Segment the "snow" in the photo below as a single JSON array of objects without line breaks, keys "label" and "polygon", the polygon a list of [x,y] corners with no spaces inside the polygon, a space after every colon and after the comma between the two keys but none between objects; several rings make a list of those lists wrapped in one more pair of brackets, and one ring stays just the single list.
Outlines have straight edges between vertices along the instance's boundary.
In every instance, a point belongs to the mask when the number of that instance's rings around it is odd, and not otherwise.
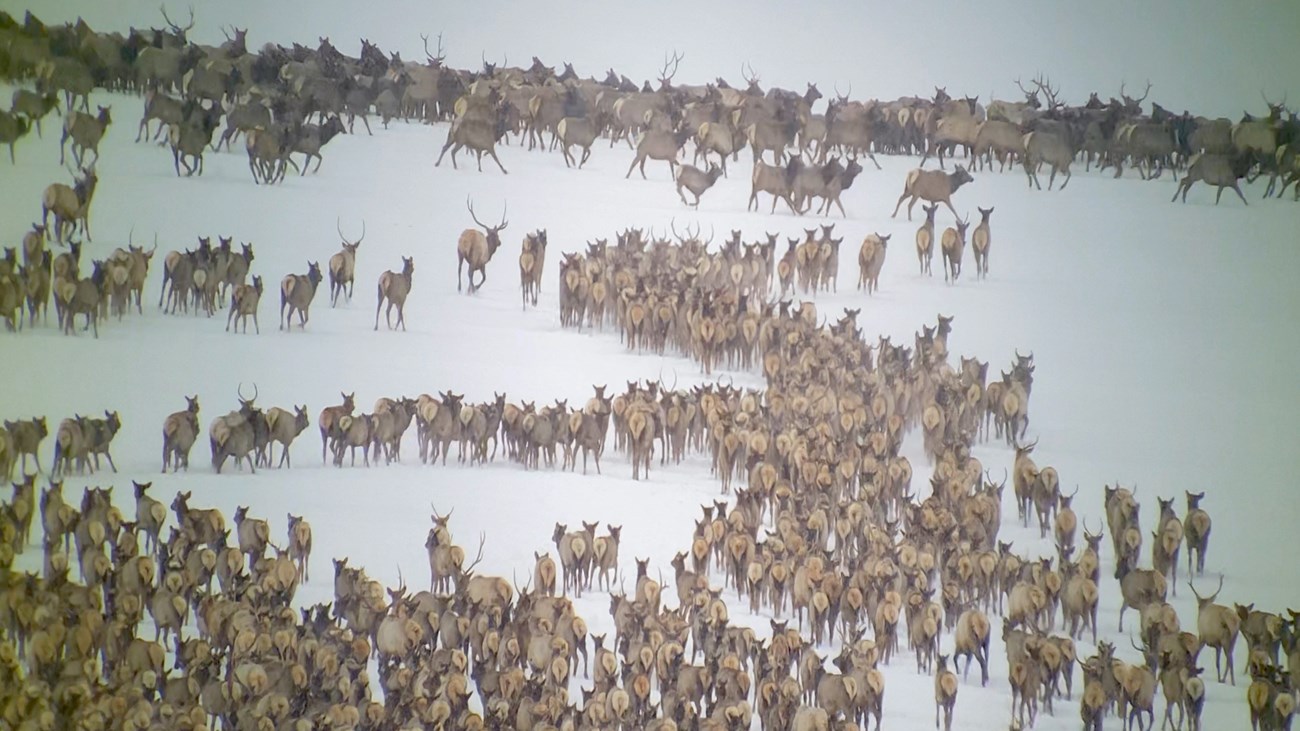
[{"label": "snow", "polygon": [[[371,468],[321,466],[316,416],[353,390],[363,412],[378,398],[452,390],[477,403],[504,391],[512,401],[586,400],[594,385],[659,378],[683,388],[706,380],[686,358],[627,352],[613,330],[576,332],[559,328],[557,294],[559,255],[628,226],[698,225],[722,238],[735,227],[751,242],[767,231],[793,236],[825,219],[747,211],[749,154],[692,211],[682,207],[662,162],[625,181],[630,150],[599,140],[584,170],[567,170],[559,153],[527,152],[515,144],[498,150],[509,175],[461,159],[433,167],[447,127],[397,123],[387,131],[339,137],[326,147],[320,172],[270,187],[252,185],[243,152],[206,154],[204,176],[178,180],[167,149],[132,141],[142,102],[130,96],[97,94],[92,103],[112,104],[115,121],[105,138],[83,267],[127,242],[158,242],[142,315],[67,338],[49,324],[0,337],[0,354],[10,365],[0,397],[0,417],[49,416],[51,431],[64,416],[119,410],[124,426],[112,449],[121,473],[70,479],[64,493],[73,501],[83,485],[115,485],[114,501],[132,516],[131,480],[152,481],[158,499],[193,490],[192,505],[217,507],[229,518],[240,504],[271,521],[276,541],[285,542],[285,513],[303,514],[314,528],[313,580],[297,591],[302,606],[333,598],[329,558],[344,556],[387,584],[424,588],[429,505],[454,513],[451,532],[471,553],[480,532],[487,537],[480,571],[525,581],[557,522],[575,528],[584,520],[623,526],[622,572],[639,556],[671,578],[671,556],[687,547],[699,506],[719,496],[705,457],[651,470],[649,482],[632,482],[627,457],[607,449],[603,475],[525,470],[499,458],[489,466],[421,466],[410,429],[402,465]],[[921,218],[888,217],[914,159],[882,156],[843,197],[849,218],[830,218],[841,236],[840,292],[816,297],[818,311],[835,318],[844,307],[863,308],[858,322],[870,340],[881,334],[905,343],[938,313],[956,316],[948,349],[1006,367],[1016,350],[1033,352],[1038,366],[1028,428],[1040,466],[1055,465],[1067,492],[1079,485],[1079,518],[1098,524],[1103,483],[1136,484],[1148,531],[1156,513],[1154,498],[1204,490],[1214,526],[1203,585],[1226,576],[1220,603],[1242,602],[1275,612],[1300,603],[1300,569],[1284,546],[1300,516],[1291,485],[1300,468],[1291,419],[1300,411],[1300,338],[1294,203],[1260,199],[1262,183],[1246,187],[1249,208],[1198,185],[1186,205],[1169,203],[1174,184],[1077,172],[1065,192],[1028,192],[1021,172],[981,172],[954,196],[960,214],[993,205],[991,275],[976,282],[972,260],[957,285],[918,276],[911,240]],[[162,255],[211,234],[254,244],[252,272],[266,279],[260,335],[227,334],[222,316],[163,315],[156,306]],[[261,406],[307,404],[313,423],[293,447],[295,468],[211,475],[206,438],[208,422],[235,407],[236,389],[256,383]],[[275,289],[281,277],[337,252],[336,219],[350,238],[365,224],[354,299],[332,309],[322,286],[305,330],[277,331]],[[40,191],[50,182],[66,180],[52,135],[19,143],[16,167],[0,167],[0,238],[14,246],[39,214]],[[482,289],[470,296],[453,288],[455,238],[468,225],[467,195],[483,221],[495,220],[507,204],[509,225]],[[886,669],[885,724],[892,729],[929,724],[934,687],[904,652]],[[962,681],[956,711],[959,728],[1006,728],[1010,703],[1005,652],[995,636],[990,687]],[[200,397],[202,430],[189,474],[159,476],[161,422],[193,393]],[[375,280],[413,255],[415,284],[406,305],[407,332],[374,331]],[[539,308],[521,309],[516,262],[521,238],[540,227],[550,240]],[[855,291],[857,245],[870,231],[893,236],[876,297]],[[1245,688],[1209,683],[1206,728],[1242,727]],[[1136,654],[1116,631],[1118,592],[1108,545],[1103,554],[1101,630],[1130,661]],[[1029,554],[1054,554],[1050,545],[1019,525],[1008,493],[1001,537]],[[611,629],[607,595],[593,591],[575,603],[595,634]],[[1011,466],[1011,449],[992,441],[973,450],[994,475]],[[1075,728],[1079,686],[1038,729]],[[929,481],[918,433],[905,443],[919,490]],[[767,616],[752,616],[730,594],[733,621],[767,632]],[[1186,629],[1195,625],[1195,606],[1184,583],[1174,601]],[[758,373],[724,372],[739,386],[761,386]],[[22,566],[39,567],[39,542],[22,557]],[[49,467],[53,440],[46,440],[41,459]],[[938,227],[953,223],[942,208]]]}]

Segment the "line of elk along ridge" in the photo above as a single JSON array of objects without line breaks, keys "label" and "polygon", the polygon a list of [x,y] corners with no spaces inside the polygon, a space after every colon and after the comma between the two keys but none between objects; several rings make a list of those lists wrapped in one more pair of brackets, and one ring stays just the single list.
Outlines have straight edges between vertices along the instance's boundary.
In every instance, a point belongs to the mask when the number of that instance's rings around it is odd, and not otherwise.
[{"label": "line of elk along ridge", "polygon": [[[244,135],[251,176],[259,183],[281,182],[290,166],[303,175],[334,136],[354,132],[358,116],[370,135],[369,114],[378,113],[385,127],[393,120],[452,121],[438,159],[465,148],[476,155],[479,170],[486,154],[505,172],[494,147],[512,136],[530,149],[560,149],[567,165],[584,165],[597,138],[624,141],[637,152],[629,173],[648,159],[668,161],[684,204],[689,190],[695,204],[745,146],[759,163],[769,150],[777,167],[816,166],[835,194],[852,183],[857,158],[882,153],[938,157],[940,165],[960,147],[973,167],[1023,165],[1030,186],[1038,187],[1037,170],[1050,165],[1049,187],[1078,157],[1122,175],[1125,164],[1138,169],[1141,178],[1158,178],[1166,168],[1185,174],[1182,193],[1195,179],[1239,192],[1238,179],[1269,174],[1268,197],[1300,180],[1295,148],[1300,122],[1287,105],[1264,98],[1267,113],[1233,120],[1173,112],[1153,102],[1149,113],[1143,108],[1152,85],[1135,98],[1124,89],[1106,101],[1093,91],[1084,105],[1068,105],[1047,77],[1015,82],[1025,97],[1018,101],[955,97],[939,86],[932,96],[860,101],[837,91],[819,114],[812,111],[824,94],[811,82],[802,94],[775,87],[764,90],[752,68],[742,68],[745,84],[734,86],[721,77],[704,84],[673,83],[683,54],[666,57],[655,86],[635,83],[609,68],[604,79],[580,78],[569,63],[558,73],[535,56],[527,69],[484,61],[479,71],[448,67],[439,37],[436,53],[424,45],[424,61],[405,61],[362,38],[359,57],[346,56],[324,37],[315,48],[268,43],[254,53],[245,44],[247,29],[232,28],[220,46],[191,43],[187,35],[194,23],[116,33],[95,31],[83,22],[47,26],[29,11],[21,23],[7,13],[0,15],[0,72],[10,83],[33,83],[38,90],[16,92],[11,112],[0,115],[0,142],[13,147],[63,101],[65,135],[78,166],[96,149],[112,117],[106,107],[90,115],[88,96],[95,88],[144,94],[145,106],[136,141],[148,135],[150,122],[159,121],[154,140],[166,132],[177,175],[202,174],[203,153]],[[688,139],[707,169],[676,162]],[[227,125],[214,143],[223,115]]]}]

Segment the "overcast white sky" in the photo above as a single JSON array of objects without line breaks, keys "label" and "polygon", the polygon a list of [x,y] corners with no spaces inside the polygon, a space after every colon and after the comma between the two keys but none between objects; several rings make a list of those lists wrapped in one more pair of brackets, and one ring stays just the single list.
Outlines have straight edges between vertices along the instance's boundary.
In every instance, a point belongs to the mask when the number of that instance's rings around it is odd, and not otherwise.
[{"label": "overcast white sky", "polygon": [[[449,63],[477,69],[481,55],[525,66],[534,54],[552,66],[570,60],[582,76],[600,75],[610,66],[638,81],[654,77],[665,52],[674,48],[686,54],[676,81],[694,83],[721,76],[740,83],[740,63],[748,61],[768,84],[801,90],[805,81],[816,81],[825,94],[837,83],[858,98],[929,94],[939,84],[951,93],[1019,99],[1013,80],[1046,72],[1070,103],[1082,103],[1090,90],[1116,96],[1122,79],[1139,91],[1148,78],[1154,85],[1150,101],[1213,116],[1264,111],[1261,90],[1277,101],[1288,92],[1291,106],[1300,105],[1300,2],[1224,2],[1220,0],[1090,0],[1086,2],[987,0],[980,2],[846,2],[798,4],[785,0],[532,1],[431,2],[427,0],[201,0],[194,3],[198,23],[191,37],[200,42],[219,42],[222,23],[249,27],[250,48],[270,41],[315,43],[327,34],[340,49],[356,56],[363,36],[408,58],[421,58],[419,32],[442,33]],[[0,6],[19,17],[30,6],[48,23],[81,17],[98,29],[162,24],[156,0],[48,0],[26,5],[0,0]],[[187,14],[184,0],[168,0],[172,19]]]}]

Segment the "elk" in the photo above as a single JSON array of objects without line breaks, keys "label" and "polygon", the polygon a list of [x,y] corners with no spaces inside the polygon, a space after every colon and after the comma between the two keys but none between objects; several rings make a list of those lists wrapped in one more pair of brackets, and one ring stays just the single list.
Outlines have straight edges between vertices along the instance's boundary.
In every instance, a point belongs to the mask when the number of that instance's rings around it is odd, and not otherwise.
[{"label": "elk", "polygon": [[226,328],[228,332],[233,321],[236,333],[242,320],[244,328],[246,334],[247,319],[251,316],[255,325],[255,332],[260,333],[260,325],[258,321],[258,309],[263,289],[263,281],[261,276],[254,275],[252,285],[240,284],[235,287],[231,297],[231,304]]},{"label": "elk", "polygon": [[331,307],[336,306],[339,297],[343,295],[346,287],[347,300],[351,300],[354,281],[355,267],[355,255],[365,236],[365,223],[363,219],[361,237],[350,243],[343,234],[338,220],[336,218],[336,228],[342,241],[342,250],[332,255],[328,263],[330,284],[331,302]]},{"label": "elk", "polygon": [[168,125],[180,123],[184,117],[182,101],[163,92],[154,85],[146,90],[144,96],[144,111],[139,125],[135,142],[139,142],[144,138],[149,137],[149,123],[155,119],[160,122],[159,128],[154,137],[159,136]]},{"label": "elk", "polygon": [[994,211],[994,206],[987,209],[976,207],[981,216],[981,221],[976,227],[972,235],[972,249],[975,259],[977,271],[977,278],[986,278],[988,273],[988,262],[991,245],[991,236],[989,222],[991,215]]},{"label": "elk", "polygon": [[959,217],[956,222],[956,228],[949,227],[944,230],[941,239],[941,254],[943,259],[945,282],[956,283],[961,271],[961,263],[966,243],[966,233],[969,226],[969,219],[964,220]]},{"label": "elk", "polygon": [[332,115],[320,125],[312,124],[304,124],[290,132],[290,152],[304,154],[304,162],[300,170],[300,176],[306,175],[311,158],[315,157],[317,161],[312,173],[318,172],[323,159],[320,153],[322,147],[338,135],[346,131],[343,123],[337,115]]},{"label": "elk", "polygon": [[973,182],[973,178],[965,168],[959,165],[952,174],[941,171],[927,171],[920,168],[914,169],[907,174],[903,193],[899,198],[891,218],[895,216],[904,200],[908,200],[908,219],[910,222],[912,208],[918,199],[937,204],[943,202],[956,217],[956,212],[951,203],[951,196],[965,183]]},{"label": "elk", "polygon": [[547,242],[547,233],[545,229],[541,229],[533,233],[526,234],[521,247],[519,262],[521,288],[523,303],[525,310],[530,300],[533,306],[537,306],[538,296],[540,292]]},{"label": "elk", "polygon": [[926,221],[917,231],[915,239],[917,253],[921,274],[932,275],[931,267],[934,245],[934,235],[935,215],[938,209],[938,204],[927,205],[923,204],[923,210],[926,215]]},{"label": "elk", "polygon": [[957,667],[957,659],[963,657],[967,658],[967,665],[962,677],[968,675],[972,658],[981,665],[981,684],[986,686],[989,678],[988,665],[991,628],[988,618],[983,612],[976,609],[966,609],[958,618],[955,629],[955,648],[953,654],[954,671]]},{"label": "elk", "polygon": [[300,320],[300,328],[304,329],[309,316],[309,308],[322,277],[318,262],[308,262],[309,271],[305,274],[288,274],[281,281],[281,302],[280,317],[284,319],[279,329],[291,329],[291,320],[296,311]]},{"label": "elk", "polygon": [[1203,574],[1205,555],[1212,526],[1208,513],[1199,507],[1200,501],[1204,498],[1205,492],[1193,493],[1186,491],[1187,510],[1184,520],[1184,536],[1187,546],[1188,570],[1189,577],[1192,573],[1193,554],[1195,554],[1195,573],[1199,575]]},{"label": "elk", "polygon": [[777,201],[782,199],[786,202],[792,213],[798,213],[792,197],[794,184],[802,165],[801,159],[793,157],[784,165],[770,165],[758,160],[754,165],[751,180],[752,187],[747,210],[751,207],[757,212],[758,206],[758,192],[771,193],[773,200],[770,213],[774,214]]},{"label": "elk", "polygon": [[[1188,583],[1197,601],[1198,609],[1197,629],[1202,645],[1215,648],[1216,670],[1217,681],[1221,683],[1228,677],[1235,686],[1235,673],[1233,659],[1233,653],[1241,622],[1240,618],[1232,608],[1214,603],[1222,588],[1223,581],[1221,576],[1218,587],[1214,593],[1208,597],[1201,596],[1190,581]],[[1227,667],[1226,675],[1222,668],[1221,661],[1226,656]]]},{"label": "elk", "polygon": [[173,155],[175,171],[179,178],[181,165],[185,167],[187,177],[203,172],[203,153],[210,143],[223,113],[221,107],[215,105],[209,109],[197,108],[194,113],[182,120],[168,125],[168,139]]},{"label": "elk", "polygon": [[41,122],[45,116],[59,108],[57,94],[52,91],[40,93],[26,89],[16,89],[12,97],[12,114],[21,115],[34,124],[39,137],[43,137]]},{"label": "elk", "polygon": [[[698,208],[702,194],[712,187],[723,174],[723,170],[716,164],[710,162],[708,172],[702,171],[692,165],[682,164],[678,166],[676,173],[676,189],[682,201],[686,205]],[[683,189],[689,190],[695,198],[694,203],[689,203],[684,196]]]},{"label": "elk", "polygon": [[497,109],[494,118],[484,118],[472,116],[459,117],[453,121],[449,128],[447,137],[435,166],[439,166],[444,156],[450,148],[453,168],[456,169],[456,153],[463,148],[467,147],[476,153],[478,164],[478,170],[482,173],[482,159],[484,154],[490,155],[504,175],[508,173],[495,153],[495,143],[505,135],[508,128],[508,121],[504,109]]},{"label": "elk", "polygon": [[141,483],[133,481],[133,485],[136,502],[136,527],[145,534],[146,541],[145,546],[146,551],[156,551],[162,548],[160,539],[161,531],[166,519],[167,510],[163,503],[145,494],[153,483]]},{"label": "elk", "polygon": [[91,278],[75,279],[61,283],[56,279],[55,288],[56,305],[62,304],[62,316],[65,334],[74,334],[74,317],[80,313],[86,316],[86,324],[83,331],[93,326],[95,338],[98,338],[98,325],[100,308],[105,299],[103,295],[105,290],[106,272],[102,262],[95,262]]},{"label": "elk", "polygon": [[1181,199],[1185,204],[1187,194],[1193,184],[1202,181],[1217,188],[1215,206],[1219,204],[1224,189],[1229,188],[1236,192],[1244,204],[1248,205],[1238,183],[1241,178],[1245,177],[1252,165],[1252,157],[1248,154],[1229,155],[1218,153],[1199,153],[1192,158],[1185,176],[1180,181],[1171,202],[1177,201],[1181,193]]},{"label": "elk", "polygon": [[240,409],[214,419],[209,428],[209,435],[213,468],[219,474],[226,459],[233,457],[237,464],[243,459],[247,459],[250,471],[255,472],[255,456],[259,421],[264,426],[263,412],[253,406],[258,394],[254,383],[254,396],[247,399],[242,396],[242,390],[238,393],[240,404]]},{"label": "elk", "polygon": [[881,235],[873,232],[864,238],[859,255],[859,263],[860,275],[858,289],[862,289],[865,285],[869,295],[878,289],[878,280],[885,259],[888,242],[892,235]]},{"label": "elk", "polygon": [[1046,163],[1051,166],[1048,191],[1051,191],[1056,175],[1063,172],[1064,178],[1061,190],[1064,190],[1071,178],[1070,165],[1076,153],[1061,135],[1047,131],[1033,131],[1023,136],[1023,145],[1025,149],[1023,164],[1029,184],[1038,190],[1042,190],[1037,173],[1042,164]]},{"label": "elk", "polygon": [[187,406],[185,410],[172,413],[164,420],[163,431],[163,461],[162,472],[165,474],[170,463],[174,472],[184,467],[187,472],[189,452],[198,435],[199,429],[198,417],[199,411],[198,395],[193,397],[186,397]]},{"label": "elk", "polygon": [[35,460],[37,471],[41,471],[39,456],[38,452],[40,443],[49,435],[45,416],[23,421],[6,421],[2,422],[11,442],[12,452],[12,459],[22,456],[21,469],[25,472],[27,459],[29,455]]},{"label": "elk", "polygon": [[288,526],[288,550],[290,558],[294,561],[297,567],[297,580],[300,584],[309,581],[309,561],[312,548],[312,532],[310,524],[301,516],[287,514]]},{"label": "elk", "polygon": [[355,392],[348,394],[340,392],[342,403],[339,405],[324,407],[320,413],[317,421],[322,443],[322,464],[325,463],[329,434],[341,417],[351,415],[355,408]]},{"label": "elk", "polygon": [[291,158],[292,146],[288,128],[282,125],[274,124],[266,127],[261,126],[248,130],[245,137],[245,146],[250,171],[256,184],[270,184],[284,180],[289,165],[302,172]]},{"label": "elk", "polygon": [[943,727],[945,731],[951,731],[952,717],[953,711],[957,697],[958,688],[956,675],[947,668],[948,656],[940,654],[938,658],[935,676],[936,728],[940,727],[940,714],[942,710],[943,720]]},{"label": "elk", "polygon": [[648,159],[661,160],[670,164],[670,173],[676,178],[678,164],[677,157],[679,152],[692,133],[688,128],[674,130],[650,129],[643,133],[637,143],[635,156],[625,176],[626,180],[633,170],[639,168],[642,178],[646,179],[644,167]]},{"label": "elk", "polygon": [[[488,226],[477,219],[471,202],[467,197],[467,206],[473,220],[483,231],[467,228],[461,234],[457,243],[458,267],[458,292],[462,289],[460,277],[464,265],[468,264],[469,293],[473,293],[485,283],[487,265],[501,244],[499,233],[508,227],[507,217],[508,205],[504,207],[501,223],[496,226]],[[480,275],[480,282],[476,286],[472,278],[477,271]]]},{"label": "elk", "polygon": [[374,330],[378,331],[379,313],[386,300],[388,305],[385,315],[385,320],[390,330],[394,328],[391,318],[391,313],[395,305],[398,312],[397,324],[405,331],[404,314],[404,305],[411,288],[414,268],[413,257],[402,257],[403,267],[401,272],[386,271],[380,275],[378,282],[378,299]]},{"label": "elk", "polygon": [[8,145],[12,164],[16,164],[15,153],[15,143],[30,131],[30,123],[27,118],[18,114],[0,110],[0,144]]},{"label": "elk", "polygon": [[[555,136],[559,140],[562,153],[567,167],[575,165],[580,169],[589,158],[592,145],[598,134],[597,126],[589,119],[584,117],[565,117],[557,124]],[[581,159],[575,162],[569,148],[575,145],[583,149]]]},{"label": "elk", "polygon": [[111,121],[110,107],[100,106],[95,116],[71,109],[65,118],[63,132],[60,143],[60,165],[65,164],[64,148],[69,138],[72,138],[72,150],[74,159],[78,166],[82,165],[82,157],[87,150],[94,152],[96,163],[99,156],[98,145]]},{"label": "elk", "polygon": [[294,405],[293,413],[275,406],[267,410],[264,417],[268,428],[268,437],[265,444],[267,451],[262,460],[264,466],[269,467],[273,452],[272,444],[278,443],[282,445],[282,455],[278,467],[291,467],[289,448],[296,437],[310,425],[306,405],[299,407]]},{"label": "elk", "polygon": [[93,163],[89,168],[83,169],[82,175],[75,179],[73,187],[58,183],[50,184],[44,191],[42,199],[42,228],[49,234],[48,221],[49,212],[53,211],[55,219],[53,231],[56,240],[61,243],[68,237],[76,234],[79,222],[87,241],[93,241],[88,226],[89,207],[94,195],[98,180]]},{"label": "elk", "polygon": [[1133,608],[1140,612],[1147,606],[1155,602],[1164,602],[1166,598],[1166,580],[1159,572],[1152,570],[1142,570],[1130,565],[1131,558],[1119,557],[1114,578],[1119,579],[1122,598],[1119,620],[1119,631],[1122,632],[1122,618],[1126,609]]}]

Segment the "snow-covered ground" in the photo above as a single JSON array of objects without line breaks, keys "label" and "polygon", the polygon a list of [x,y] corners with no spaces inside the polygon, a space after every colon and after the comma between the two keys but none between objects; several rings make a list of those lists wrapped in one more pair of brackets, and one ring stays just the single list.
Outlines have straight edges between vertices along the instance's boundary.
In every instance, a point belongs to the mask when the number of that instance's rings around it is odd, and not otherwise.
[{"label": "snow-covered ground", "polygon": [[[65,492],[76,497],[82,484],[117,486],[113,499],[132,516],[131,480],[152,481],[159,499],[193,489],[193,504],[219,507],[229,519],[238,504],[271,521],[277,541],[284,541],[286,512],[305,515],[315,529],[313,580],[297,592],[303,605],[333,598],[329,558],[345,556],[388,584],[424,585],[429,505],[454,512],[452,533],[472,550],[480,531],[487,535],[481,571],[525,578],[556,524],[597,520],[623,526],[622,569],[643,556],[670,577],[672,554],[687,547],[698,508],[719,492],[703,456],[652,471],[649,482],[632,482],[627,460],[610,451],[603,476],[525,470],[501,459],[487,467],[421,466],[409,431],[403,464],[369,469],[322,467],[315,415],[348,390],[366,412],[376,398],[454,390],[477,402],[503,391],[512,400],[586,399],[594,385],[660,377],[684,387],[704,378],[690,359],[626,352],[615,333],[560,330],[556,295],[560,254],[628,226],[698,225],[721,238],[737,227],[750,242],[767,231],[793,236],[823,220],[745,211],[750,166],[747,152],[695,211],[682,207],[662,162],[624,181],[631,152],[599,141],[585,170],[567,170],[559,154],[500,148],[507,174],[468,164],[432,166],[447,127],[403,124],[330,142],[320,172],[270,187],[252,184],[243,152],[207,154],[203,177],[177,179],[168,150],[133,141],[142,101],[130,96],[96,94],[93,102],[112,105],[115,121],[105,138],[83,267],[128,241],[159,242],[142,315],[101,325],[99,339],[63,336],[51,325],[0,335],[6,374],[0,392],[0,417],[48,416],[52,430],[64,416],[119,410],[124,426],[112,449],[120,472],[70,480]],[[842,198],[849,217],[831,219],[842,236],[840,292],[817,297],[819,311],[835,317],[843,307],[863,308],[858,322],[869,339],[883,334],[903,343],[939,313],[956,317],[949,351],[1007,366],[1016,350],[1033,352],[1038,366],[1028,428],[1040,465],[1055,465],[1081,516],[1096,526],[1105,482],[1136,486],[1149,529],[1156,498],[1203,490],[1214,522],[1205,582],[1226,576],[1221,600],[1277,611],[1300,603],[1300,571],[1288,546],[1300,515],[1292,484],[1300,469],[1294,420],[1299,411],[1299,261],[1293,251],[1300,210],[1292,202],[1260,201],[1261,184],[1248,187],[1249,208],[1198,185],[1185,205],[1169,203],[1173,183],[1077,173],[1066,192],[1030,192],[1021,173],[980,173],[954,197],[959,213],[993,205],[991,275],[976,282],[972,261],[958,285],[919,276],[911,240],[919,221],[889,218],[905,175],[916,159],[881,157]],[[260,336],[224,333],[224,317],[166,316],[156,308],[162,254],[208,236],[231,236],[256,248],[252,271],[266,279]],[[240,383],[257,385],[262,406],[307,404],[313,423],[294,448],[294,469],[213,475],[207,464],[206,429],[212,418],[233,408]],[[277,331],[278,281],[337,252],[336,218],[350,238],[366,225],[353,300],[332,310],[323,286],[305,331]],[[50,119],[46,138],[20,141],[17,166],[0,165],[0,242],[13,247],[40,213],[40,190],[69,176],[57,163],[57,120]],[[482,290],[470,296],[455,289],[455,238],[470,223],[467,195],[484,221],[498,218],[507,203],[509,224]],[[885,725],[895,729],[930,723],[933,686],[903,654],[886,671]],[[1006,728],[1010,701],[1002,643],[994,638],[992,683],[962,683],[956,714],[961,728]],[[193,394],[200,396],[202,433],[188,474],[159,476],[162,420]],[[415,257],[414,287],[407,304],[408,332],[374,331],[375,281],[383,270],[400,268],[400,256]],[[550,240],[540,306],[521,311],[517,265],[520,239],[540,227]],[[875,298],[854,290],[858,243],[871,231],[894,236]],[[1243,727],[1245,682],[1233,688],[1211,682],[1206,729]],[[1100,625],[1125,658],[1136,655],[1117,635],[1118,587],[1105,554]],[[1048,554],[1050,544],[1018,526],[1009,494],[1002,535],[1023,552]],[[575,603],[596,634],[611,627],[607,596],[594,592]],[[974,451],[995,476],[1012,461],[1009,448],[990,442]],[[1076,728],[1077,694],[1037,728]],[[905,445],[920,487],[929,482],[918,434]],[[1174,602],[1186,627],[1195,625],[1195,606],[1184,584]],[[765,630],[768,621],[734,605],[732,619]],[[758,373],[725,373],[739,385],[760,385]],[[23,565],[39,565],[39,547],[31,547]],[[52,439],[41,454],[48,468]]]}]

